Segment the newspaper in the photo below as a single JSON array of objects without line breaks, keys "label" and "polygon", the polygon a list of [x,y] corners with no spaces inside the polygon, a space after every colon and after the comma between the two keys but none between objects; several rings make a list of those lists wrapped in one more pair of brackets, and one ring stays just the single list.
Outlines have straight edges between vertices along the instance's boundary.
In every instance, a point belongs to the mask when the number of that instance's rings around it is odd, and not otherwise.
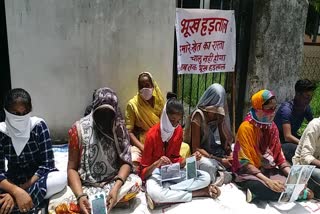
[{"label": "newspaper", "polygon": [[278,201],[281,202],[292,202],[298,199],[299,196],[302,190],[305,188],[308,181],[315,167],[316,166],[308,165],[293,165],[287,178],[285,185],[285,191],[281,193],[280,197]]},{"label": "newspaper", "polygon": [[195,156],[192,156],[186,159],[186,168],[187,174],[186,179],[192,179],[197,177],[197,171],[196,160]]},{"label": "newspaper", "polygon": [[172,164],[161,166],[160,172],[161,174],[161,180],[162,182],[167,181],[178,179],[182,178],[181,177],[180,168],[180,163],[175,163],[173,164]]}]

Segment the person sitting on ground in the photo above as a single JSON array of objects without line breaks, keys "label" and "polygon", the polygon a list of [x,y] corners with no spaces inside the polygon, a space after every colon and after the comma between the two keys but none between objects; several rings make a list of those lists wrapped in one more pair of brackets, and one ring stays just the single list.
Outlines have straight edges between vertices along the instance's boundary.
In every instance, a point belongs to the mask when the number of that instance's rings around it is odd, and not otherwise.
[{"label": "person sitting on ground", "polygon": [[302,165],[313,165],[317,167],[313,171],[308,183],[308,187],[313,191],[316,198],[320,199],[320,118],[315,118],[309,123],[304,131],[302,136],[297,147],[295,154],[293,158],[293,164]]},{"label": "person sitting on ground", "polygon": [[[2,193],[0,196],[0,213],[35,213],[37,209],[42,202],[63,189],[67,183],[66,173],[60,172],[55,168],[54,156],[52,146],[49,130],[44,120],[40,118],[30,116],[32,109],[31,97],[29,93],[23,89],[19,88],[15,88],[8,92],[5,98],[4,104],[5,122],[0,123],[0,189]],[[5,164],[5,158],[7,161],[7,170]]]},{"label": "person sitting on ground", "polygon": [[[231,145],[233,142],[233,137],[231,132],[229,115],[227,106],[226,93],[222,85],[215,83],[208,87],[206,91],[204,92],[197,105],[196,108],[191,115],[187,124],[192,124],[190,125],[186,125],[185,132],[185,138],[190,138],[191,142],[190,143],[192,152],[198,151],[206,158],[202,158],[200,162],[200,169],[208,172],[211,176],[212,182],[215,182],[217,169],[222,165],[227,169],[231,170],[232,156]],[[231,182],[232,177],[229,173],[228,179],[226,179],[225,183]],[[215,171],[210,171],[211,168]]]},{"label": "person sitting on ground", "polygon": [[295,95],[293,100],[286,102],[282,103],[277,112],[274,120],[278,128],[283,151],[287,161],[292,162],[292,157],[294,156],[297,145],[299,142],[300,137],[298,134],[298,130],[299,130],[304,119],[305,119],[309,122],[313,119],[313,115],[310,107],[310,103],[312,99],[313,93],[316,87],[314,83],[307,79],[301,79],[296,82],[295,87]]},{"label": "person sitting on ground", "polygon": [[[232,169],[236,176],[235,182],[241,187],[247,189],[247,202],[250,202],[254,199],[277,201],[282,193],[285,189],[284,183],[290,171],[290,165],[286,160],[282,151],[277,127],[273,121],[275,115],[276,105],[276,99],[274,93],[268,90],[261,90],[253,95],[251,99],[252,107],[244,121],[239,127],[234,148]],[[311,195],[311,191],[308,191],[308,198],[312,197]]]},{"label": "person sitting on ground", "polygon": [[[132,150],[132,162],[138,167],[141,160],[141,154],[144,150],[145,134],[153,125],[157,124],[160,120],[160,116],[164,106],[164,100],[161,92],[156,82],[148,72],[144,72],[139,75],[138,80],[138,94],[136,95],[128,102],[125,114],[126,126],[129,132],[131,143],[133,145]],[[190,155],[190,149],[187,144],[183,143],[180,151],[182,156],[186,157]]]},{"label": "person sitting on ground", "polygon": [[[210,184],[210,175],[206,172],[197,169],[197,178],[186,180],[186,176],[185,173],[181,173],[181,178],[176,180],[162,182],[161,178],[160,167],[166,165],[174,163],[180,163],[180,167],[185,168],[186,160],[179,155],[180,147],[182,142],[183,132],[182,128],[179,122],[182,118],[184,110],[182,104],[175,98],[170,98],[167,102],[162,113],[160,122],[154,126],[147,132],[144,149],[141,162],[141,178],[146,181],[146,187],[148,207],[152,210],[156,204],[174,203],[191,201],[193,197],[208,197],[217,198],[220,194],[219,188],[214,185]],[[193,154],[198,161],[201,157],[200,152],[196,152]],[[184,168],[181,172],[185,172]]]},{"label": "person sitting on ground", "polygon": [[109,88],[101,88],[95,91],[94,100],[92,106],[92,110],[90,114],[76,122],[69,131],[69,148],[68,177],[69,185],[75,195],[72,198],[73,201],[77,200],[81,213],[90,213],[91,209],[88,197],[100,192],[106,194],[107,206],[109,211],[120,201],[127,201],[134,197],[139,191],[141,184],[141,180],[138,175],[132,174],[131,147],[127,130],[118,105],[118,100],[114,91]]}]

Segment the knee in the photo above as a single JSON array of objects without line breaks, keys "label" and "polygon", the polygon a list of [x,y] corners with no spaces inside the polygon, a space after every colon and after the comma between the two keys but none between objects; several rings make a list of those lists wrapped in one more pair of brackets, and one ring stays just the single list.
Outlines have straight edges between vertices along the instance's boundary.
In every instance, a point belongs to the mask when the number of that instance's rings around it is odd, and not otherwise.
[{"label": "knee", "polygon": [[171,190],[168,188],[163,188],[159,189],[155,189],[151,190],[150,189],[148,190],[148,194],[152,199],[155,203],[162,203],[168,200],[168,196],[172,190]]},{"label": "knee", "polygon": [[156,182],[156,181],[152,179],[148,179],[146,184],[146,188],[147,194],[151,197],[153,201],[157,203],[161,203],[161,202],[165,201],[167,193],[168,190],[169,192],[169,188],[165,188],[161,186],[160,185],[160,184]]},{"label": "knee", "polygon": [[131,181],[130,182],[138,184],[140,187],[142,185],[142,181],[140,177],[135,174],[130,174],[127,179],[127,181]]},{"label": "knee", "polygon": [[204,186],[208,186],[211,182],[211,177],[209,173],[205,171],[199,170],[198,171],[198,180],[201,180],[202,181]]},{"label": "knee", "polygon": [[216,177],[217,171],[218,170],[216,165],[211,162],[208,158],[201,158],[201,160],[199,164],[199,169],[208,173],[209,173],[210,177],[210,178],[212,182],[215,181]]},{"label": "knee", "polygon": [[53,180],[55,184],[55,189],[56,187],[57,191],[61,191],[67,184],[67,172],[59,171],[55,171],[50,173],[48,178],[49,182]]}]

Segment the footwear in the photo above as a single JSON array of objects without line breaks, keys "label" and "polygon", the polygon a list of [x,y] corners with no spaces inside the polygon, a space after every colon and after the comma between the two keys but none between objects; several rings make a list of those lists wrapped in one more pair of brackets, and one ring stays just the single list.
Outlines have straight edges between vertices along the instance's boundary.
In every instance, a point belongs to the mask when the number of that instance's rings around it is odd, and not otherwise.
[{"label": "footwear", "polygon": [[155,205],[151,197],[146,193],[145,196],[146,194],[146,201],[149,209],[152,210],[155,208]]},{"label": "footwear", "polygon": [[247,189],[246,194],[246,200],[248,203],[252,202],[253,198],[253,195],[249,189]]}]

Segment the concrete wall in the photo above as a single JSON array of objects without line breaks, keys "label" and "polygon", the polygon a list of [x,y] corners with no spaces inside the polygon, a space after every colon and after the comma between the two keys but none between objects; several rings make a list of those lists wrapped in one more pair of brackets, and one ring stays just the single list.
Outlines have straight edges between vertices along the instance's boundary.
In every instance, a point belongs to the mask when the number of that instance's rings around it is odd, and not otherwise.
[{"label": "concrete wall", "polygon": [[308,4],[306,0],[256,0],[254,3],[254,8],[252,24],[252,29],[248,76],[247,79],[247,94],[246,99],[247,107],[250,106],[250,98],[252,94],[263,88],[271,89],[275,92],[279,103],[294,97],[294,85],[299,77],[302,62],[303,52],[304,32],[307,14]]},{"label": "concrete wall", "polygon": [[159,84],[164,94],[172,88],[172,70],[175,6],[175,1],[169,0],[67,0],[60,1],[48,0],[5,0],[12,85],[12,87],[24,87],[32,96],[34,108],[33,114],[42,117],[47,121],[54,139],[64,139],[67,135],[68,128],[78,119],[82,116],[85,108],[92,98],[92,93],[95,88],[106,86],[113,88],[118,94],[123,112],[127,101],[137,93],[137,77],[140,72],[146,70],[151,72]]}]

